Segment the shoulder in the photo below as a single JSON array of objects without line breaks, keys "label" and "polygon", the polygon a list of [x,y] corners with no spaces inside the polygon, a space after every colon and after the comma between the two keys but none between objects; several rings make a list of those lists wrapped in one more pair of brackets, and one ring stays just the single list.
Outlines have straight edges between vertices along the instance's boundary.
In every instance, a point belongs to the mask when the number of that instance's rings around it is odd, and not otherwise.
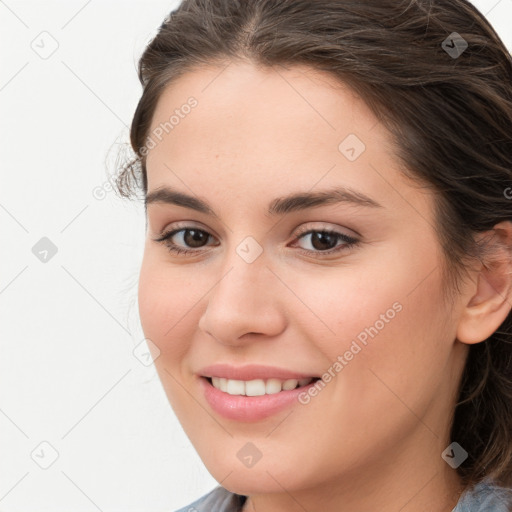
[{"label": "shoulder", "polygon": [[499,486],[491,480],[487,480],[479,483],[464,492],[460,498],[458,503],[452,512],[512,512],[512,488],[507,488]]},{"label": "shoulder", "polygon": [[242,506],[245,501],[245,497],[240,495],[235,494],[220,486],[219,486],[192,503],[176,511],[177,512],[238,512],[241,510]]}]

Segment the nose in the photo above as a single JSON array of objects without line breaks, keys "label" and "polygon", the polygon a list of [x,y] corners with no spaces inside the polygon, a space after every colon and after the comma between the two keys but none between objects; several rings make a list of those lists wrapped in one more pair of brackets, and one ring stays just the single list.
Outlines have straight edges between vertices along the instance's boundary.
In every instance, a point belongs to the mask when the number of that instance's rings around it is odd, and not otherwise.
[{"label": "nose", "polygon": [[199,321],[199,328],[211,336],[219,343],[236,346],[242,346],[250,340],[254,341],[257,334],[259,338],[277,336],[286,328],[286,318],[279,299],[285,296],[286,289],[277,277],[267,266],[263,255],[251,263],[246,262],[235,253],[219,275],[217,282],[206,296],[206,308]]}]

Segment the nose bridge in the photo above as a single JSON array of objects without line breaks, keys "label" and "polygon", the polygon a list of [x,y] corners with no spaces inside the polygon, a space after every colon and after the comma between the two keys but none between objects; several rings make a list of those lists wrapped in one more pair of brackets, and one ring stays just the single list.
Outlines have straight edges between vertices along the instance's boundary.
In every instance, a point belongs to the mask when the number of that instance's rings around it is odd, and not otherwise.
[{"label": "nose bridge", "polygon": [[218,280],[207,296],[206,307],[199,324],[200,328],[211,334],[216,338],[228,342],[233,342],[246,333],[263,333],[275,335],[281,328],[284,320],[278,307],[278,293],[271,281],[277,281],[274,275],[267,267],[268,261],[262,248],[257,241],[248,237],[230,250],[222,265]]},{"label": "nose bridge", "polygon": [[[265,290],[268,285],[268,274],[272,275],[267,267],[267,259],[260,244],[254,240],[245,239],[230,250],[222,268],[222,276],[212,291],[209,302],[217,301],[222,308],[222,303],[228,304],[232,307],[240,306],[244,310],[248,302],[257,308],[258,301],[264,300],[270,290]],[[267,286],[262,286],[265,282]]]}]

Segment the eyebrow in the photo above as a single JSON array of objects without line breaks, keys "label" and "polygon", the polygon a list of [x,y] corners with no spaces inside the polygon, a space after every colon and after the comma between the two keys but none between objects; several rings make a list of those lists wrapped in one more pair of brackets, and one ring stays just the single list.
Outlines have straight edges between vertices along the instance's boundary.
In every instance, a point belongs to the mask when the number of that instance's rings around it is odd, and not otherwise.
[{"label": "eyebrow", "polygon": [[[272,216],[285,214],[306,209],[334,203],[346,203],[354,205],[375,208],[382,208],[383,206],[373,199],[358,191],[345,187],[340,187],[312,193],[310,192],[300,192],[274,199],[268,206],[268,214]],[[165,186],[157,189],[147,194],[145,201],[145,207],[147,211],[147,204],[158,203],[170,204],[192,209],[219,218],[208,203],[198,198]]]}]

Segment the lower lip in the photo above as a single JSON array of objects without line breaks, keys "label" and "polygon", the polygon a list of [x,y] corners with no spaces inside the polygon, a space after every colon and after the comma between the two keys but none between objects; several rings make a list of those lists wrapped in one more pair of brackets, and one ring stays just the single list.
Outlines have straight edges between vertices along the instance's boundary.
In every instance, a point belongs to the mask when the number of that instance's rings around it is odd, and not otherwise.
[{"label": "lower lip", "polygon": [[279,412],[295,403],[299,403],[298,396],[316,383],[316,380],[306,386],[299,387],[293,390],[288,390],[273,394],[249,397],[242,395],[231,395],[216,388],[203,376],[200,379],[206,399],[213,410],[227,419],[244,422],[249,422],[262,420]]}]

